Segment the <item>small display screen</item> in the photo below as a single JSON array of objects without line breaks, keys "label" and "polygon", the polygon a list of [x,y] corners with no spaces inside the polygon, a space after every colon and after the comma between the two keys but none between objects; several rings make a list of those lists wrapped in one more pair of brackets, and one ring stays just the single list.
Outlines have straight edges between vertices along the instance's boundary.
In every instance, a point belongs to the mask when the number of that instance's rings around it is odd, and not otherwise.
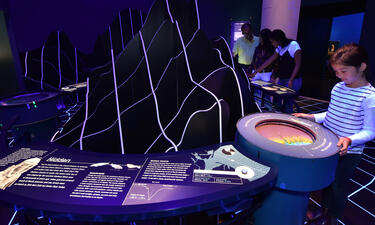
[{"label": "small display screen", "polygon": [[313,143],[315,139],[311,132],[304,128],[295,124],[290,123],[283,121],[267,121],[261,123],[256,126],[256,131],[264,137],[272,141],[283,144],[290,145],[308,145]]}]

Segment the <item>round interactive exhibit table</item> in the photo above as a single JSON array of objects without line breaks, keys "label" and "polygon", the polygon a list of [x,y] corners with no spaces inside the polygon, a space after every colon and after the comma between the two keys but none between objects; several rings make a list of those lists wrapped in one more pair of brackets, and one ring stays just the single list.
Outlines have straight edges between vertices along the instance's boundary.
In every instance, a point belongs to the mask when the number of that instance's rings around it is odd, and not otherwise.
[{"label": "round interactive exhibit table", "polygon": [[58,125],[58,112],[63,106],[63,105],[59,92],[39,91],[41,92],[32,92],[19,94],[0,99],[0,123],[5,127],[11,127],[16,137],[21,136],[25,133],[29,133],[29,135],[42,139],[47,138],[51,138]]},{"label": "round interactive exhibit table", "polygon": [[223,213],[246,209],[250,207],[254,195],[272,188],[275,183],[277,171],[276,167],[259,160],[255,160],[243,153],[242,149],[234,143],[226,143],[189,150],[182,150],[178,152],[161,154],[138,154],[121,155],[87,152],[72,149],[52,143],[40,143],[6,152],[0,151],[0,202],[33,215],[44,215],[53,218],[61,218],[70,220],[115,222],[122,221],[154,220],[199,212]]},{"label": "round interactive exhibit table", "polygon": [[254,113],[246,116],[240,119],[237,124],[236,142],[251,155],[257,159],[265,161],[278,166],[278,177],[274,188],[270,194],[264,200],[261,207],[254,213],[255,225],[269,225],[278,224],[299,225],[303,224],[308,203],[309,192],[321,189],[327,186],[333,181],[338,159],[338,148],[336,144],[338,140],[337,136],[329,130],[318,124],[305,119],[298,118],[288,114],[270,113]]}]

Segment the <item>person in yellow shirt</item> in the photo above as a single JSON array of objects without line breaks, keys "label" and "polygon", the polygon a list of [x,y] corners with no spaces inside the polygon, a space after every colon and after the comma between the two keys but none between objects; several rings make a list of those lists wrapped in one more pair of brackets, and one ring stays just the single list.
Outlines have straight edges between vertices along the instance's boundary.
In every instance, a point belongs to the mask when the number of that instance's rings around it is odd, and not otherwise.
[{"label": "person in yellow shirt", "polygon": [[252,61],[255,49],[258,46],[259,42],[259,37],[254,35],[253,36],[253,31],[252,26],[249,22],[245,23],[241,26],[241,30],[243,35],[243,37],[238,38],[234,45],[232,52],[233,56],[234,57],[238,57],[238,62],[242,68],[246,71],[247,71]]}]

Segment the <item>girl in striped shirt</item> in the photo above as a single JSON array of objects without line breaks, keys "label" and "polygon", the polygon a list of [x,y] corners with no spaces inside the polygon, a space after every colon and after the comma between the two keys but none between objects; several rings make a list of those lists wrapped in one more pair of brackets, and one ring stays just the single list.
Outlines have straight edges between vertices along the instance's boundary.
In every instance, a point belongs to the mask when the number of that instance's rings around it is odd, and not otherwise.
[{"label": "girl in striped shirt", "polygon": [[304,118],[321,123],[327,128],[339,136],[338,144],[340,157],[336,171],[335,178],[332,184],[323,190],[322,206],[331,224],[337,224],[337,218],[340,218],[344,209],[347,195],[349,179],[360,162],[365,143],[375,138],[375,88],[367,81],[365,73],[368,66],[368,56],[366,50],[362,47],[354,43],[345,45],[336,51],[330,58],[330,63],[337,76],[342,82],[337,83],[333,88],[331,92],[331,98],[327,112],[316,114],[295,113],[294,116]]}]

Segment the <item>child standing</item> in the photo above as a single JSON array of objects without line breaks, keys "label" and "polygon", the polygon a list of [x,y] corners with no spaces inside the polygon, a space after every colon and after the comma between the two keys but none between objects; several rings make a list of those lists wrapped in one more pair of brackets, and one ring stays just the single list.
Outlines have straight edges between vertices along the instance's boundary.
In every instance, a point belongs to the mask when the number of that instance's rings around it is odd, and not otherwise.
[{"label": "child standing", "polygon": [[336,51],[330,58],[330,63],[338,78],[343,80],[334,86],[331,92],[331,98],[327,112],[316,114],[295,113],[294,116],[304,118],[321,123],[327,128],[339,136],[339,140],[337,144],[340,148],[339,153],[340,157],[333,183],[323,190],[322,205],[329,218],[331,224],[337,224],[337,218],[340,218],[344,210],[347,194],[347,190],[349,179],[360,162],[365,143],[375,138],[375,89],[367,80],[365,74],[368,64],[368,58],[366,50],[357,44],[347,44]]}]

